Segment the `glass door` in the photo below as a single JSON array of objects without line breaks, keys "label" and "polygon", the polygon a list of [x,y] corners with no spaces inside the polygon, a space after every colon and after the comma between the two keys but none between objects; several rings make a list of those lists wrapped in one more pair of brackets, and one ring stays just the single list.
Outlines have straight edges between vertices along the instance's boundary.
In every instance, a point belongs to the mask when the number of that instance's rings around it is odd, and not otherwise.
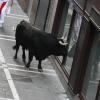
[{"label": "glass door", "polygon": [[82,92],[86,98],[86,100],[95,100],[96,96],[96,95],[98,88],[100,77],[100,31],[99,31],[95,29],[96,31],[92,34],[94,34],[94,38],[91,50],[89,59],[86,73],[84,81],[83,86]]},{"label": "glass door", "polygon": [[[79,34],[79,32],[82,20],[82,16],[77,13],[76,12],[73,7],[73,4],[71,3],[69,3],[68,11],[67,12],[66,10],[67,6],[66,8],[66,4],[65,7],[62,18],[59,30],[58,38],[61,38],[62,37],[66,43],[67,40],[68,44],[68,51],[65,51],[69,53],[68,54],[66,64],[65,63],[63,70],[64,68],[65,72],[66,70],[69,75],[71,70],[74,54],[75,53],[75,49],[77,41]],[[62,57],[60,57],[59,58],[62,62]],[[65,22],[64,23],[64,24],[61,23]],[[66,15],[66,11],[67,13]]]},{"label": "glass door", "polygon": [[67,71],[69,75],[71,70],[71,69],[74,55],[77,41],[78,40],[79,32],[82,20],[82,16],[80,16],[77,12],[74,17],[74,20],[73,25],[69,34],[70,36],[68,40],[69,40],[68,43],[69,41],[68,50],[67,60],[66,63],[65,68]]},{"label": "glass door", "polygon": [[[64,42],[68,41],[67,40],[68,35],[69,31],[72,18],[73,14],[73,4],[71,3],[67,4],[65,4],[64,10],[62,14],[62,17],[59,29],[59,32],[57,37],[59,38],[63,38]],[[61,62],[63,58],[61,57],[59,57],[59,58]],[[65,68],[67,67],[62,68],[65,70],[67,70]],[[66,1],[66,3],[67,3],[67,2]],[[67,6],[68,6],[68,7],[67,8]],[[67,51],[66,50],[66,52],[67,52]],[[66,66],[66,65],[65,64],[65,66]]]}]

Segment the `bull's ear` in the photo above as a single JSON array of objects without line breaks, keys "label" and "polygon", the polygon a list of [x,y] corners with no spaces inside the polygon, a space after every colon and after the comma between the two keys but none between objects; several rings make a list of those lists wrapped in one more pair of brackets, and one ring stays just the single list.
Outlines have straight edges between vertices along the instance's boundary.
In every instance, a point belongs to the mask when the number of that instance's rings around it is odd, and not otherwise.
[{"label": "bull's ear", "polygon": [[65,42],[59,41],[59,44],[66,46],[68,45],[68,42]]}]

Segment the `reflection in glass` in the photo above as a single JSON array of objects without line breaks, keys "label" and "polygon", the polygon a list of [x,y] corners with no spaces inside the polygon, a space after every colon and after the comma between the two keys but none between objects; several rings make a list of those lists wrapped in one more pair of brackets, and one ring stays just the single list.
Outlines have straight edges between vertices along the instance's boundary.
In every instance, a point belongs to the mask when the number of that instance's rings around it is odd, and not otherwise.
[{"label": "reflection in glass", "polygon": [[78,14],[76,14],[74,24],[72,29],[72,33],[68,33],[72,35],[71,36],[68,50],[68,54],[67,61],[65,67],[69,74],[70,74],[72,64],[73,60],[74,52],[75,54],[75,49],[77,41],[79,34],[79,32],[81,24],[82,19],[80,15]]},{"label": "reflection in glass", "polygon": [[88,100],[95,100],[95,98],[97,91],[98,86],[100,78],[100,33],[95,33],[96,35],[95,34],[95,39],[94,39],[90,55],[86,74],[84,81],[83,88],[82,92],[83,92],[87,99]]},{"label": "reflection in glass", "polygon": [[[67,9],[68,4],[65,4],[64,10],[62,15],[62,19],[60,25],[59,31],[58,38],[62,37],[66,38],[67,37],[70,25],[73,12],[73,5],[74,4],[70,3],[68,8]],[[67,11],[68,9],[68,13]]]},{"label": "reflection in glass", "polygon": [[67,14],[65,23],[63,32],[63,36],[65,39],[66,41],[67,39],[67,38],[70,26],[72,18],[73,10],[73,4],[71,3],[70,2],[68,10],[68,14]]},{"label": "reflection in glass", "polygon": [[[61,24],[59,30],[58,38],[63,37],[65,42],[66,40],[67,42],[68,35],[70,34],[71,36],[69,45],[68,50],[68,55],[65,67],[63,67],[67,70],[68,74],[70,74],[71,66],[72,66],[73,58],[75,50],[76,44],[78,37],[81,24],[81,20],[82,20],[81,16],[78,14],[75,15],[75,18],[71,33],[70,32],[69,34],[70,25],[72,20],[73,12],[73,5],[74,4],[70,3],[68,8],[68,12],[66,12],[67,8],[67,5],[65,5],[65,9],[64,10]],[[62,57],[60,57],[59,58],[62,62]],[[65,24],[62,24],[63,23]]]},{"label": "reflection in glass", "polygon": [[[59,38],[63,37],[65,42],[66,40],[67,42],[67,38],[70,26],[73,12],[73,5],[74,4],[70,3],[68,8],[66,7],[69,5],[65,4],[65,5],[63,13],[61,22],[59,30],[58,38]],[[62,61],[62,57],[60,55],[59,59]],[[67,11],[68,10],[68,13]],[[62,23],[63,23],[63,24],[62,25]],[[66,52],[67,52],[67,51],[66,50]]]}]

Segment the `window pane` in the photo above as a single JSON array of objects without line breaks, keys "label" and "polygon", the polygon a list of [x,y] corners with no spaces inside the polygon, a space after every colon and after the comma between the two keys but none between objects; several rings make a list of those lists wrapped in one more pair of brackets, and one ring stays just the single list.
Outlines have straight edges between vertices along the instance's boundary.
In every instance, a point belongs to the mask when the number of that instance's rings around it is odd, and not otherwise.
[{"label": "window pane", "polygon": [[93,33],[95,34],[95,38],[93,42],[93,45],[92,46],[90,55],[88,64],[87,69],[86,75],[84,81],[83,88],[82,92],[83,92],[87,99],[88,100],[95,100],[95,98],[97,91],[98,86],[100,78],[100,33],[96,32],[98,33]]},{"label": "window pane", "polygon": [[63,32],[63,36],[65,39],[66,40],[67,40],[67,36],[69,31],[69,29],[71,22],[73,11],[73,4],[70,3],[68,10],[67,18],[66,19],[64,28]]},{"label": "window pane", "polygon": [[68,52],[67,61],[65,67],[69,74],[70,74],[71,66],[72,66],[73,58],[75,51],[77,41],[79,34],[79,32],[81,24],[82,19],[80,15],[78,14],[76,14],[75,19],[75,21],[72,29],[72,33],[68,33],[71,34],[70,42],[69,45]]},{"label": "window pane", "polygon": [[[58,35],[58,38],[62,37],[66,38],[67,37],[70,25],[73,12],[73,4],[70,3],[68,8],[67,9],[68,4],[65,4],[64,10],[63,13],[61,22]],[[68,14],[67,12],[68,9]],[[65,38],[65,40],[66,40],[66,39]]]},{"label": "window pane", "polygon": [[[72,15],[73,14],[73,4],[70,3],[68,9],[67,9],[67,4],[66,3],[64,8],[63,15],[62,15],[62,20],[61,20],[62,22],[61,21],[60,28],[59,28],[59,34],[58,34],[58,38],[64,37],[65,42],[67,40],[67,36],[68,36],[69,28],[71,23]],[[62,61],[63,58],[62,57],[59,57],[60,60]],[[68,10],[68,13],[67,13],[67,10]],[[63,22],[64,22],[64,23]],[[63,23],[63,24],[62,24]],[[66,52],[67,52],[67,51]]]},{"label": "window pane", "polygon": [[[72,18],[73,12],[73,5],[74,4],[70,3],[68,8],[68,12],[69,13],[65,12],[67,9],[67,5],[65,5],[65,8],[62,16],[65,16],[63,17],[62,17],[62,21],[66,23],[64,24],[63,25],[61,21],[61,23],[59,31],[58,38],[63,37],[65,42],[66,40],[67,42],[68,34],[70,34],[71,35],[70,42],[68,50],[68,55],[67,60],[65,65],[65,69],[70,75],[71,65],[72,67],[73,58],[75,50],[76,44],[78,37],[81,24],[81,20],[82,20],[81,16],[78,14],[76,14],[74,24],[72,29],[72,33],[69,33],[69,30]],[[59,58],[62,62],[62,57],[60,57]]]}]

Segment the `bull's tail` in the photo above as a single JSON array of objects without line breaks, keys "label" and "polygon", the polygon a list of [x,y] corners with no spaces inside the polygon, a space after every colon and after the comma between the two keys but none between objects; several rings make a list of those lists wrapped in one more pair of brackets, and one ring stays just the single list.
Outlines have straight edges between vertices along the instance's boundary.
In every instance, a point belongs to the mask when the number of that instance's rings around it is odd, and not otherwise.
[{"label": "bull's tail", "polygon": [[15,44],[12,48],[15,50],[17,48]]}]

